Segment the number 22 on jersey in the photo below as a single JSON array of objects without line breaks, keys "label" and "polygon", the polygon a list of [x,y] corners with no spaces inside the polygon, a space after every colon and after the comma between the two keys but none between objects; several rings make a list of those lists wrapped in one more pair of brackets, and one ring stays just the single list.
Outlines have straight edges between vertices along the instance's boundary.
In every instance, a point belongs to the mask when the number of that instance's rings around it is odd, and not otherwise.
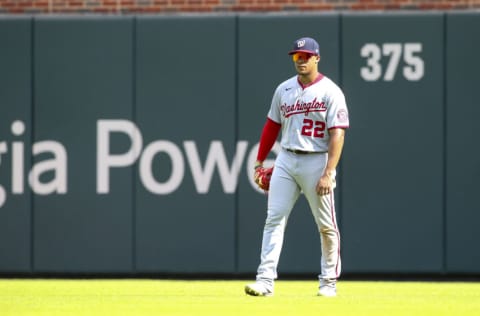
[{"label": "number 22 on jersey", "polygon": [[303,126],[301,132],[301,134],[305,136],[323,138],[325,134],[324,133],[326,127],[326,123],[322,121],[316,121],[309,119],[305,118],[303,121]]}]

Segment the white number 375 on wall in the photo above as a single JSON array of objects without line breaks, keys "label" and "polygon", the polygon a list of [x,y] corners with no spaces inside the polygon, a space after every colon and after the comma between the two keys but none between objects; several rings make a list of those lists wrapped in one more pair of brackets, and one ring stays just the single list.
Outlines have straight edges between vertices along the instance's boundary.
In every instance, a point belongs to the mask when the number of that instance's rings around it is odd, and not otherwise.
[{"label": "white number 375 on wall", "polygon": [[[419,81],[424,75],[424,61],[419,55],[422,51],[422,43],[385,43],[380,46],[380,45],[373,43],[366,43],[360,50],[361,57],[366,58],[366,65],[360,69],[360,73],[362,78],[367,81],[378,81],[383,76],[383,81],[393,81],[400,63],[403,55],[403,66],[402,73],[405,79],[412,81]],[[386,67],[383,71],[381,61],[382,57],[389,57],[388,63],[386,63]]]}]

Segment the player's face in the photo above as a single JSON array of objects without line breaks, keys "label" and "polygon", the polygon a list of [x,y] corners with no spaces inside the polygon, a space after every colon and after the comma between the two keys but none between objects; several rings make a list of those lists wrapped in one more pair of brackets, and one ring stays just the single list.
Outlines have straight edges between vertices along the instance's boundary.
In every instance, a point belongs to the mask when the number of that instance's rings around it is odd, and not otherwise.
[{"label": "player's face", "polygon": [[312,72],[313,69],[316,69],[317,65],[316,62],[318,58],[318,56],[316,55],[303,52],[298,52],[294,54],[293,53],[292,58],[293,60],[298,74],[303,75],[307,75]]}]

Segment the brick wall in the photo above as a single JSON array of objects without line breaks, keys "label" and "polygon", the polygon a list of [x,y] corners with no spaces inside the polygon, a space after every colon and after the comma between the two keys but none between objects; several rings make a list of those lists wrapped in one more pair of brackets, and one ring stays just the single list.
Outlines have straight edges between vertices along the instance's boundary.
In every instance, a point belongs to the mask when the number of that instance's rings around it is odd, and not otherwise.
[{"label": "brick wall", "polygon": [[29,14],[54,13],[160,13],[185,12],[255,12],[278,11],[332,11],[355,10],[457,10],[480,9],[480,0],[0,0],[0,13],[7,14],[25,13]]}]

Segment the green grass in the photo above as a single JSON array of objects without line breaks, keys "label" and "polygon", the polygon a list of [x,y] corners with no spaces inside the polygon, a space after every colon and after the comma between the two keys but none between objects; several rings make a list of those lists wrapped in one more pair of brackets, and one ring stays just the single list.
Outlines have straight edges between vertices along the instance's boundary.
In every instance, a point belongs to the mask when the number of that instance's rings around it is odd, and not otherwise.
[{"label": "green grass", "polygon": [[196,281],[174,280],[16,280],[0,279],[0,316],[39,315],[100,315],[104,316],[117,315],[190,315],[273,315],[277,316],[290,315],[316,315],[320,316],[349,315],[389,316],[398,315],[473,315],[480,315],[480,283],[442,282],[375,282],[341,281],[338,285],[338,296],[334,298],[316,297],[317,281],[277,281],[274,297],[248,297],[243,292],[244,285],[249,281]]}]

